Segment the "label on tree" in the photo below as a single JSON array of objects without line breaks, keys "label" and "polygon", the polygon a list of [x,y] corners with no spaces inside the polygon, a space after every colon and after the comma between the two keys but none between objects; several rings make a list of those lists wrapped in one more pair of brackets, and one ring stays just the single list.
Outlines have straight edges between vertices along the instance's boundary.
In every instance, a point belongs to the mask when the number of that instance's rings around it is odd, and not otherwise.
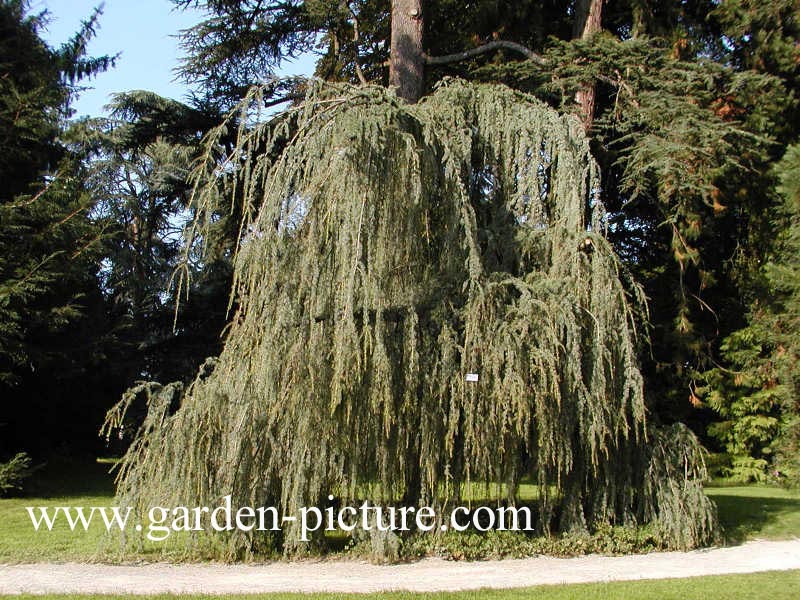
[{"label": "label on tree", "polygon": [[469,382],[478,382],[480,376],[476,373],[467,373],[466,376],[466,381]]}]

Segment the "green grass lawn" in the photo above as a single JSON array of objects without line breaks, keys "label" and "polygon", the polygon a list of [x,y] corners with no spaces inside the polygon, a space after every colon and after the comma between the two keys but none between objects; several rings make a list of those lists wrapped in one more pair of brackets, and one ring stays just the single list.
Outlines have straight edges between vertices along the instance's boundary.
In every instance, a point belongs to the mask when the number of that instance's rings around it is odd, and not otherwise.
[{"label": "green grass lawn", "polygon": [[92,526],[88,532],[71,532],[65,523],[60,523],[51,531],[34,531],[25,506],[104,506],[110,504],[111,497],[107,495],[100,496],[67,496],[48,498],[29,498],[0,500],[0,562],[26,562],[49,561],[88,560],[95,555],[99,547],[104,533],[102,526]]},{"label": "green grass lawn", "polygon": [[63,521],[52,531],[35,531],[25,507],[30,506],[106,506],[112,504],[114,490],[113,476],[109,474],[110,465],[106,464],[86,462],[78,466],[56,462],[52,462],[43,466],[26,484],[25,497],[6,499],[0,499],[0,562],[15,562],[89,560],[97,553],[104,532],[101,526],[93,527],[86,533],[72,532]]},{"label": "green grass lawn", "polygon": [[[88,531],[70,531],[64,520],[59,520],[53,531],[34,531],[25,506],[110,506],[113,502],[113,481],[108,472],[110,464],[93,463],[78,468],[55,464],[47,465],[29,485],[26,498],[0,499],[0,562],[71,561],[83,561],[101,558],[98,552],[105,532],[101,522],[94,522]],[[800,492],[764,486],[714,486],[708,488],[708,493],[718,505],[720,518],[727,542],[735,544],[750,539],[789,539],[800,536]],[[158,553],[164,548],[155,543],[149,543],[143,548],[142,558],[168,558]],[[180,540],[176,535],[170,538],[178,556]],[[533,494],[533,487],[526,486],[522,494]],[[473,493],[479,497],[482,491],[476,488]],[[57,490],[56,494],[49,494],[46,490]],[[106,554],[101,557],[106,559],[114,557]]]},{"label": "green grass lawn", "polygon": [[[274,594],[243,596],[223,596],[231,600],[351,600],[355,598],[359,600],[537,600],[747,600],[758,599],[781,600],[797,599],[800,588],[800,571],[787,571],[743,575],[703,577],[682,579],[553,586],[507,590],[486,590],[452,593],[434,593],[420,594],[403,592],[372,594]],[[13,596],[27,600],[41,600],[79,598],[83,600],[110,600],[118,598],[135,598],[143,600],[173,600],[177,598],[192,600],[216,598],[221,596],[103,596],[95,595],[89,596],[61,595],[31,596]]]},{"label": "green grass lawn", "polygon": [[[232,599],[303,600],[343,599],[347,598],[399,600],[512,600],[534,598],[538,600],[702,600],[731,600],[761,598],[776,600],[800,597],[800,570],[746,575],[720,576],[667,580],[538,587],[526,589],[424,594],[400,593],[361,595],[347,594],[228,596]],[[103,535],[102,525],[93,525],[88,532],[71,532],[63,522],[52,531],[33,531],[25,506],[110,506],[113,499],[112,477],[107,474],[109,464],[85,465],[78,471],[54,464],[45,468],[29,486],[27,498],[0,499],[0,562],[67,561],[84,561],[96,559]],[[726,539],[732,544],[751,539],[786,539],[800,536],[800,493],[766,486],[734,486],[714,485],[707,490],[717,504]],[[27,596],[32,599],[77,598],[110,600],[124,596],[59,596]],[[144,550],[143,557],[161,558],[155,545]],[[136,597],[174,599],[175,596]],[[190,598],[211,598],[211,596],[191,596]],[[57,490],[54,495],[46,491]]]},{"label": "green grass lawn", "polygon": [[[34,507],[34,513],[38,507],[114,507],[114,476],[110,471],[115,462],[106,460],[99,460],[93,463],[71,464],[49,464],[27,484],[25,496],[17,498],[0,499],[0,563],[92,561],[113,562],[132,559],[130,554],[123,555],[117,552],[119,542],[108,538],[101,518],[93,518],[88,530],[79,527],[72,531],[60,514],[52,530],[41,527],[39,531],[35,531],[26,507]],[[156,542],[145,540],[134,559],[153,560],[180,560],[186,554],[185,533],[173,533],[167,542]],[[196,551],[192,557],[196,560],[204,558],[202,552]]]},{"label": "green grass lawn", "polygon": [[706,489],[707,493],[716,503],[718,507],[720,522],[724,531],[726,541],[731,544],[740,543],[749,539],[785,539],[800,538],[800,491],[765,486],[749,485],[751,486],[732,486],[710,487]]}]

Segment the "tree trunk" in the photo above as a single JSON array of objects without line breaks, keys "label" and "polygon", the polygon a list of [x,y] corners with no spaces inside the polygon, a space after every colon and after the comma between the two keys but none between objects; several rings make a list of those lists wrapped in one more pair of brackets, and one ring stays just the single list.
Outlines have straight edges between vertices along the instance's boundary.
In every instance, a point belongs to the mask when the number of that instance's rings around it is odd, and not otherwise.
[{"label": "tree trunk", "polygon": [[[602,8],[604,0],[576,0],[575,19],[573,30],[573,38],[586,39],[602,29]],[[579,115],[587,131],[591,128],[594,116],[596,91],[594,85],[586,84],[580,88],[576,94],[576,101],[579,107]]]},{"label": "tree trunk", "polygon": [[633,19],[632,30],[632,38],[638,38],[647,33],[647,21],[652,18],[652,10],[647,0],[634,0],[632,3],[632,15]]},{"label": "tree trunk", "polygon": [[423,23],[422,12],[422,0],[392,0],[390,65],[389,82],[390,86],[396,89],[397,95],[410,103],[416,103],[423,94],[424,86],[424,71],[425,57],[422,44]]}]

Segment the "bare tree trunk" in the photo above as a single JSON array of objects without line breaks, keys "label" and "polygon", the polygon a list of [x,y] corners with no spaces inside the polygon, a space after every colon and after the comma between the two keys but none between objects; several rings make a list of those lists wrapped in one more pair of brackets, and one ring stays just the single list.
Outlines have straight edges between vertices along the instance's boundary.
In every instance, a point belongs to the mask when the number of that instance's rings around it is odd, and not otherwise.
[{"label": "bare tree trunk", "polygon": [[422,44],[423,23],[422,10],[422,0],[392,0],[390,65],[389,82],[390,86],[396,89],[397,95],[410,103],[416,103],[423,94],[424,86],[424,73],[425,57]]},{"label": "bare tree trunk", "polygon": [[[602,29],[602,9],[604,0],[577,0],[575,20],[573,30],[573,37],[585,39]],[[594,85],[586,85],[581,87],[576,94],[576,101],[579,107],[579,115],[587,131],[591,128],[594,116],[596,92]]]}]

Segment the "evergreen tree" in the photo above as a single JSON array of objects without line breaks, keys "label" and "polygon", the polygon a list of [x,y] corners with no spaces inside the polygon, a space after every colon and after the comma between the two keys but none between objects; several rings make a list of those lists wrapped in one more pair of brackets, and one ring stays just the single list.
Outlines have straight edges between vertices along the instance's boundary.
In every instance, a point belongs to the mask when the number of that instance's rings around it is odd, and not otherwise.
[{"label": "evergreen tree", "polygon": [[[609,236],[626,265],[633,270],[650,298],[651,344],[641,355],[650,404],[662,421],[690,420],[701,433],[713,414],[690,403],[699,372],[710,366],[720,342],[727,334],[744,325],[744,315],[755,289],[760,253],[770,235],[770,165],[779,158],[781,145],[791,141],[797,116],[797,0],[786,0],[766,6],[755,1],[701,2],[622,0],[568,2],[532,1],[509,3],[429,0],[419,5],[426,23],[415,46],[424,49],[424,79],[414,94],[429,93],[442,78],[454,76],[486,82],[501,82],[539,97],[557,108],[582,115],[603,174],[603,190],[611,224]],[[191,3],[209,10],[212,17],[186,37],[187,73],[194,76],[217,69],[248,74],[238,88],[270,76],[283,59],[308,51],[319,52],[317,74],[327,80],[388,85],[390,80],[391,5],[384,0],[334,3],[242,3],[222,1]],[[266,104],[292,101],[303,94],[294,81],[272,85]],[[225,30],[228,21],[239,25]]]},{"label": "evergreen tree", "polygon": [[[514,503],[520,478],[531,477],[539,486],[538,516],[542,530],[579,531],[606,524],[653,524],[671,547],[690,547],[714,539],[714,507],[702,493],[703,465],[696,439],[683,429],[647,431],[642,380],[637,364],[636,308],[642,300],[604,235],[608,219],[599,197],[600,179],[584,131],[589,121],[561,115],[537,99],[500,86],[447,82],[425,97],[425,65],[437,62],[423,52],[421,3],[399,0],[392,3],[389,80],[392,89],[310,84],[304,101],[271,121],[261,112],[273,100],[274,86],[256,86],[211,136],[196,171],[194,232],[204,240],[224,197],[242,214],[234,261],[234,288],[238,305],[222,354],[184,392],[179,384],[137,386],[109,416],[109,427],[118,426],[139,394],[147,398],[148,414],[124,461],[119,486],[120,501],[138,508],[178,501],[200,505],[229,492],[237,505],[272,504],[283,514],[323,503],[330,492],[349,505],[363,498],[382,505],[396,502],[445,508],[460,500],[472,481],[504,482],[506,499]],[[228,557],[276,541],[239,531],[229,538]],[[507,47],[538,64],[545,60],[520,45],[505,41],[476,48],[467,58]],[[236,126],[236,145],[221,163],[217,154],[221,139]],[[286,553],[300,549],[299,528],[289,528],[281,542]],[[437,58],[440,64],[461,60],[459,56]]]},{"label": "evergreen tree", "polygon": [[[739,70],[768,74],[781,81],[784,90],[754,102],[750,123],[770,131],[777,143],[770,148],[770,160],[782,159],[777,165],[761,167],[755,176],[737,181],[738,196],[747,200],[750,207],[748,227],[741,227],[737,241],[740,245],[734,260],[739,303],[747,319],[731,320],[723,331],[719,360],[700,376],[700,395],[721,417],[709,430],[731,460],[725,471],[740,479],[764,479],[778,473],[781,480],[797,484],[796,425],[797,412],[794,358],[793,323],[796,317],[793,282],[796,220],[796,147],[791,146],[798,138],[798,110],[797,93],[800,82],[800,49],[798,45],[800,5],[794,0],[766,4],[744,0],[720,3],[710,15],[719,30],[725,58]],[[742,106],[728,105],[741,113]]]},{"label": "evergreen tree", "polygon": [[0,181],[0,300],[0,422],[5,426],[1,436],[0,453],[49,448],[77,439],[95,446],[91,433],[107,399],[103,397],[105,385],[95,370],[101,357],[104,308],[95,277],[101,234],[90,218],[91,200],[83,185],[83,163],[76,143],[64,129],[70,100],[80,79],[100,72],[111,64],[111,58],[90,59],[85,56],[86,41],[92,36],[99,13],[95,12],[70,41],[56,51],[44,44],[39,33],[46,22],[46,14],[30,15],[23,0],[0,1]]},{"label": "evergreen tree", "polygon": [[86,122],[86,136],[93,140],[94,153],[90,162],[87,182],[94,200],[94,217],[105,230],[104,256],[101,283],[115,329],[116,338],[114,367],[128,384],[142,378],[162,380],[190,379],[203,359],[218,352],[219,334],[225,323],[230,286],[229,267],[221,248],[209,261],[192,265],[192,292],[177,314],[172,277],[185,248],[182,230],[191,213],[188,204],[191,188],[189,173],[200,149],[203,136],[221,117],[148,92],[135,91],[117,95],[111,105],[111,118]]},{"label": "evergreen tree", "polygon": [[800,356],[800,229],[800,146],[791,146],[776,169],[780,182],[779,192],[783,195],[783,204],[772,221],[775,238],[769,259],[762,269],[762,290],[751,308],[747,326],[730,334],[720,346],[726,366],[719,366],[705,373],[706,384],[701,390],[710,406],[723,418],[711,426],[710,433],[722,443],[731,460],[728,470],[733,477],[744,480],[764,480],[771,473],[792,485],[800,485],[800,465],[797,460],[800,440],[800,381],[798,367]]}]

